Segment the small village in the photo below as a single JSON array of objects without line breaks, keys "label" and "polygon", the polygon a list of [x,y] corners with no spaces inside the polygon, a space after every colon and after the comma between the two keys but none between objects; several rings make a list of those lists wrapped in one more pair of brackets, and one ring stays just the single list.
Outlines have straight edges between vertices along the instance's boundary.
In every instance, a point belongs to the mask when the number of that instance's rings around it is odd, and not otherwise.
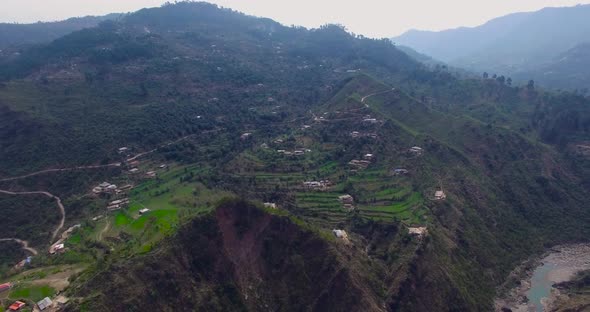
[{"label": "small village", "polygon": [[[422,158],[427,154],[425,149],[416,145],[403,148],[401,155],[407,159],[403,167],[389,163],[385,169],[382,162],[390,157],[370,147],[383,139],[379,131],[384,122],[369,115],[358,116],[356,130],[346,131],[349,143],[363,141],[366,146],[359,152],[352,154],[339,166],[327,167],[317,174],[285,173],[289,181],[288,192],[294,192],[294,205],[303,209],[303,217],[324,229],[329,229],[336,241],[350,247],[358,243],[355,232],[350,232],[344,221],[354,216],[385,222],[402,222],[405,234],[413,238],[420,245],[429,234],[427,218],[423,215],[424,198],[436,202],[444,201],[448,198],[441,185],[430,194],[421,194],[411,190],[407,185],[415,168],[406,166],[413,164],[408,160]],[[104,208],[89,219],[100,228],[96,236],[99,240],[117,239],[111,235],[120,235],[116,229],[121,222],[132,224],[145,221],[144,215],[161,215],[161,206],[170,203],[150,204],[144,199],[170,192],[169,187],[164,188],[157,187],[155,191],[147,191],[146,185],[170,184],[169,172],[183,184],[184,179],[189,179],[193,173],[173,165],[138,159],[152,151],[132,155],[135,148],[122,147],[115,150],[121,158],[122,176],[99,182],[90,187],[89,195]],[[244,153],[266,153],[281,163],[286,163],[296,169],[297,164],[309,161],[318,155],[327,155],[322,145],[304,144],[297,139],[312,128],[328,127],[345,121],[352,122],[348,117],[339,120],[339,113],[335,115],[325,113],[312,119],[315,123],[298,125],[293,135],[288,133],[261,143],[254,129],[242,133],[238,136],[242,144],[260,147],[251,151],[247,148]],[[28,305],[35,311],[59,311],[69,300],[62,295],[43,297],[33,305],[30,301],[16,300],[8,307],[9,311],[20,311]],[[67,254],[76,247],[70,240],[81,232],[82,224],[75,224],[64,231],[49,247],[47,255],[54,258]],[[262,201],[261,207],[270,211],[290,211],[294,207],[291,201]],[[25,272],[35,259],[33,254],[15,265],[16,272]],[[16,286],[12,282],[0,285],[0,292],[8,293]],[[257,183],[268,189],[285,187],[270,180],[267,187],[264,182]],[[261,173],[255,171],[246,171],[256,176]]]}]

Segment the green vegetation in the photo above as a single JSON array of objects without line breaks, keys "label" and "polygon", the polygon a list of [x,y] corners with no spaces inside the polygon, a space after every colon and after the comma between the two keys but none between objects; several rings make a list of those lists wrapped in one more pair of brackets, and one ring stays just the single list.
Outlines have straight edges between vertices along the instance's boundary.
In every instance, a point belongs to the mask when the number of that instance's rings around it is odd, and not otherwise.
[{"label": "green vegetation", "polygon": [[[495,290],[516,264],[554,244],[587,239],[590,234],[586,194],[590,183],[590,160],[582,151],[590,138],[588,99],[570,94],[552,94],[530,87],[513,87],[497,79],[458,79],[445,70],[428,71],[386,41],[351,35],[335,25],[312,30],[285,26],[201,3],[184,2],[138,12],[94,28],[77,32],[43,46],[23,50],[21,57],[0,63],[4,81],[0,87],[0,172],[7,176],[39,169],[120,162],[119,168],[44,174],[1,184],[6,189],[47,190],[62,197],[67,212],[66,225],[81,224],[65,242],[67,250],[61,255],[35,257],[32,267],[71,263],[89,266],[66,293],[81,300],[72,308],[90,311],[140,309],[167,310],[173,307],[202,306],[204,310],[291,310],[340,308],[369,310],[462,311],[490,309]],[[0,222],[5,235],[16,234],[45,249],[55,217],[55,203],[41,198],[4,196],[0,198],[0,213],[6,212],[18,223]],[[87,193],[101,181],[135,186],[126,193],[95,196]],[[105,211],[109,201],[128,196],[130,204],[115,211]],[[429,234],[420,238],[407,233],[410,226],[426,226]],[[348,193],[354,198],[354,209],[349,212],[337,198]],[[12,252],[3,256],[5,271],[22,255]],[[346,230],[349,239],[335,238],[332,229]],[[330,181],[323,187],[305,187],[308,181]],[[250,202],[276,204],[278,208],[260,209]],[[443,189],[447,199],[434,201],[434,192]],[[130,153],[117,153],[120,146],[130,147]],[[23,285],[31,295],[42,292]],[[392,169],[407,169],[398,175]],[[416,145],[422,152],[409,151]]]},{"label": "green vegetation", "polygon": [[36,302],[46,297],[51,297],[55,294],[55,290],[48,286],[21,285],[18,285],[10,292],[9,297],[15,300],[23,299],[27,299]]}]

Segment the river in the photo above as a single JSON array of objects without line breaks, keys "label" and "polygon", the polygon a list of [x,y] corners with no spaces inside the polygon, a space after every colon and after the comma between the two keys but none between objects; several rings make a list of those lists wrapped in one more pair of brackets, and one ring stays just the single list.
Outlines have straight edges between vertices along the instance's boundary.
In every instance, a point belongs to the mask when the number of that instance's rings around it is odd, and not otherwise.
[{"label": "river", "polygon": [[575,245],[566,245],[553,248],[540,260],[540,264],[536,267],[521,281],[520,286],[512,290],[508,298],[500,299],[496,300],[496,310],[499,311],[503,308],[508,308],[515,312],[542,312],[547,311],[559,293],[557,289],[553,287],[554,284],[564,282],[572,279],[577,272],[590,269],[590,244],[579,244]]}]

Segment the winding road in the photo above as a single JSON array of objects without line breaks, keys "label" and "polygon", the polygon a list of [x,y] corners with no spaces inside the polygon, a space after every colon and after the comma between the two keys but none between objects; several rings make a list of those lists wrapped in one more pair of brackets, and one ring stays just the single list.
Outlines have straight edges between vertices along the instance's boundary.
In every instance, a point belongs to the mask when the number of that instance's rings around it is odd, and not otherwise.
[{"label": "winding road", "polygon": [[61,216],[60,222],[57,228],[54,230],[50,243],[54,240],[58,233],[63,227],[65,222],[66,212],[65,214],[65,209],[62,203],[60,198],[48,192],[44,191],[21,192],[15,192],[4,190],[0,190],[0,193],[11,195],[38,195],[40,194],[56,200],[56,202],[59,208]]},{"label": "winding road", "polygon": [[15,238],[0,238],[0,242],[7,241],[13,241],[18,243],[21,244],[22,248],[23,249],[27,251],[28,251],[34,255],[36,255],[38,254],[37,250],[29,246],[29,245],[28,241],[22,240]]}]

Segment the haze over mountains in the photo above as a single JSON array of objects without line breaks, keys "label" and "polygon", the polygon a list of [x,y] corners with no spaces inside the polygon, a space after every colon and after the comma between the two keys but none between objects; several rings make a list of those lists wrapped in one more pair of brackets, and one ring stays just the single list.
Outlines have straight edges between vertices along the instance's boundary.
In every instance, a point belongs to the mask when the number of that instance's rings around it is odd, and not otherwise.
[{"label": "haze over mountains", "polygon": [[75,31],[82,29],[96,26],[101,22],[110,19],[117,18],[121,14],[111,14],[104,16],[91,16],[75,18],[71,18],[63,21],[51,22],[42,22],[31,24],[0,23],[0,49],[17,46],[44,43],[48,42]]},{"label": "haze over mountains", "polygon": [[454,66],[471,70],[477,73],[486,72],[509,76],[522,80],[533,79],[550,87],[573,89],[589,88],[588,81],[590,74],[586,67],[575,65],[587,64],[589,56],[574,52],[583,49],[590,40],[590,5],[579,5],[574,7],[546,8],[536,12],[517,13],[494,19],[483,25],[477,27],[452,29],[438,32],[411,30],[398,37],[392,39],[395,43],[408,46],[420,52]]},{"label": "haze over mountains", "polygon": [[[313,29],[285,26],[272,20],[250,16],[203,2],[181,2],[135,12],[66,34],[50,42],[21,45],[0,57],[0,240],[0,282],[15,286],[0,295],[0,311],[17,299],[33,305],[44,297],[68,297],[64,311],[493,311],[495,297],[506,295],[520,276],[515,269],[555,245],[587,241],[590,236],[590,99],[576,93],[547,91],[534,84],[520,86],[501,79],[459,78],[427,56],[396,48],[389,40],[375,40],[351,34],[337,24]],[[582,309],[589,299],[567,303]],[[57,242],[64,243],[60,252],[48,253]],[[583,59],[583,49],[567,52]],[[583,281],[573,289],[590,289]],[[436,65],[432,69],[413,58]],[[63,239],[52,239],[55,230]]]}]

